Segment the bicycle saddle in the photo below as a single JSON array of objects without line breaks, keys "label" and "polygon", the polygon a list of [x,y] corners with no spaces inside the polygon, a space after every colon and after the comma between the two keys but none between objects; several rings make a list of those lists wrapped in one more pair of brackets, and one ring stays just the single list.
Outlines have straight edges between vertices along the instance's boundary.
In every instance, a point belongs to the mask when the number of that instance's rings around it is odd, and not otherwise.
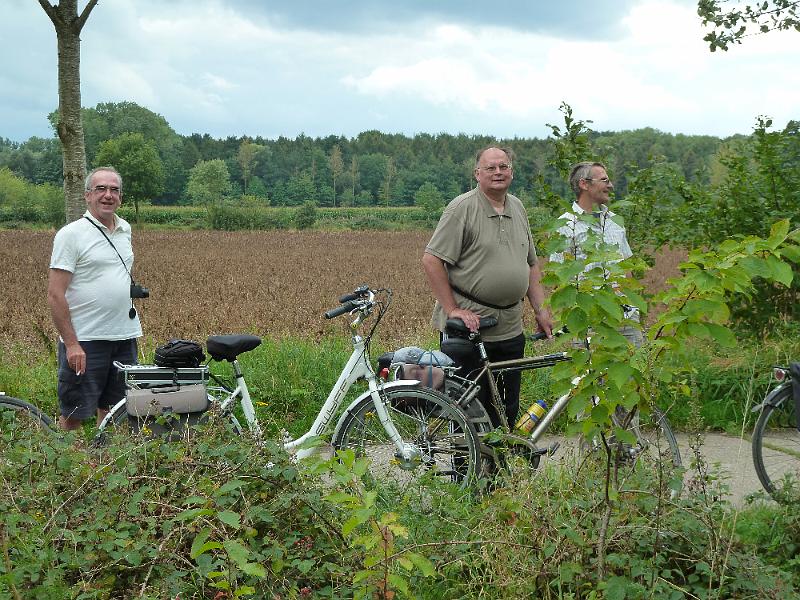
[{"label": "bicycle saddle", "polygon": [[[460,318],[455,318],[453,319],[447,319],[446,324],[445,332],[452,335],[465,336],[471,333],[464,323]],[[493,327],[497,325],[497,319],[494,317],[480,317],[479,330],[480,331]]]},{"label": "bicycle saddle", "polygon": [[223,360],[232,361],[236,359],[239,355],[255,348],[261,344],[261,338],[254,335],[243,334],[239,335],[216,335],[207,337],[207,350],[213,360],[219,361]]}]

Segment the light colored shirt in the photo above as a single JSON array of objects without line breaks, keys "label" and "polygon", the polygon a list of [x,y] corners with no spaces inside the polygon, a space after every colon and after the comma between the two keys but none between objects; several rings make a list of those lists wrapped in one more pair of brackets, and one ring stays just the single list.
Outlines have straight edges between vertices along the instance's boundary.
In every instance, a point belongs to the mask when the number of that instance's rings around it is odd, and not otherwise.
[{"label": "light colored shirt", "polygon": [[[79,341],[102,340],[116,341],[135,338],[143,335],[139,317],[129,318],[129,311],[131,307],[130,290],[131,280],[128,272],[132,270],[134,258],[131,241],[131,226],[124,220],[116,215],[116,228],[111,232],[87,211],[84,215],[103,230],[115,247],[117,252],[95,226],[83,217],[59,229],[54,240],[50,268],[71,272],[72,276],[65,295],[73,327]],[[128,271],[123,267],[120,255],[124,261]]]},{"label": "light colored shirt", "polygon": [[[597,213],[588,213],[575,201],[572,206],[572,211],[563,214],[558,218],[567,222],[557,230],[560,234],[570,240],[566,252],[573,255],[577,260],[585,260],[587,255],[583,247],[587,240],[588,232],[592,231],[605,243],[617,247],[620,258],[609,260],[608,263],[617,263],[632,256],[633,253],[628,243],[624,226],[614,220],[615,213],[611,212],[606,205],[600,205]],[[639,311],[634,307],[627,307],[625,311],[625,317],[635,321],[639,321]],[[562,263],[564,259],[564,252],[550,254],[550,261]],[[586,265],[583,272],[587,272],[597,267],[603,267],[602,263],[594,262]],[[593,214],[594,218],[587,220],[577,218],[586,214]]]},{"label": "light colored shirt", "polygon": [[[425,251],[443,261],[451,284],[478,299],[499,306],[514,305],[506,309],[496,309],[474,302],[454,292],[454,296],[460,308],[465,308],[484,316],[495,316],[499,324],[481,335],[485,341],[499,341],[512,338],[522,333],[523,300],[528,290],[531,266],[536,264],[536,254],[525,209],[520,200],[507,193],[503,214],[498,214],[480,189],[477,187],[457,197],[448,204]],[[437,301],[432,317],[433,326],[443,332],[446,319],[443,308]]]},{"label": "light colored shirt", "polygon": [[[606,244],[617,246],[621,257],[612,262],[619,262],[634,255],[627,241],[625,227],[612,220],[616,215],[608,209],[607,205],[601,205],[596,218],[589,222],[577,219],[579,215],[589,214],[580,207],[576,201],[572,206],[572,211],[563,214],[558,218],[567,222],[559,228],[558,232],[569,240],[569,245],[567,252],[574,255],[577,260],[584,260],[587,256],[582,247],[585,243],[590,229],[595,232]],[[549,261],[564,262],[564,253],[552,253]],[[584,270],[588,271],[600,264],[597,263],[589,263]]]}]

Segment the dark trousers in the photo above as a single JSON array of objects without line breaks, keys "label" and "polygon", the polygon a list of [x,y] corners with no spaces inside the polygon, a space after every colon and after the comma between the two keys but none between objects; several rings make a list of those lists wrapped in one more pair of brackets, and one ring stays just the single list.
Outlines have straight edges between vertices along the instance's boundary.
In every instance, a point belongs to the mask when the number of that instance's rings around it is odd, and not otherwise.
[{"label": "dark trousers", "polygon": [[[521,382],[521,372],[507,372],[497,377],[498,390],[504,407],[507,421],[510,428],[514,428],[519,410],[519,401]],[[526,340],[524,334],[520,334],[519,336],[505,340],[484,343],[489,358],[491,362],[523,358]],[[499,426],[501,422],[491,397],[489,386],[485,375],[478,382],[481,387],[479,394],[479,399],[486,409],[494,426]],[[480,359],[476,352],[473,356],[468,359],[459,361],[460,368],[458,374],[465,377],[469,377],[480,369]]]}]

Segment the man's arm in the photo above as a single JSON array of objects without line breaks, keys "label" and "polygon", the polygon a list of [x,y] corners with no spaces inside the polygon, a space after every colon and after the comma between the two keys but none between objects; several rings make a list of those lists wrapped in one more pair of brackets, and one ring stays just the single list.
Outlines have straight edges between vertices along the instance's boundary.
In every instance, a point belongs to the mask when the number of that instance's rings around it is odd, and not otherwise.
[{"label": "man's arm", "polygon": [[539,331],[546,333],[548,337],[552,337],[552,330],[553,326],[552,317],[548,309],[543,306],[545,299],[545,294],[544,289],[541,283],[542,274],[537,262],[530,267],[529,286],[527,296],[534,311]]},{"label": "man's arm", "polygon": [[68,365],[80,376],[86,368],[86,356],[78,341],[71,319],[70,313],[65,294],[73,275],[70,271],[50,268],[49,272],[48,291],[48,302],[55,325],[65,345]]},{"label": "man's arm", "polygon": [[458,307],[450,285],[444,261],[425,251],[422,261],[427,280],[434,296],[442,306],[447,318],[460,318],[471,331],[477,331],[480,323],[480,316],[472,311]]}]

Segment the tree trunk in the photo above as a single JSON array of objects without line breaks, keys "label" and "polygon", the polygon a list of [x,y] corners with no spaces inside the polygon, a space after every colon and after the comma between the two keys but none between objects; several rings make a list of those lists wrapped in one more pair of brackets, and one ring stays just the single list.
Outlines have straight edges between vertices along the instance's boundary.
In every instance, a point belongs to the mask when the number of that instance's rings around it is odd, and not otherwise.
[{"label": "tree trunk", "polygon": [[41,6],[53,23],[57,34],[58,58],[58,85],[59,103],[57,133],[62,144],[64,187],[66,214],[66,221],[70,222],[80,217],[85,210],[84,191],[84,181],[86,174],[86,157],[81,112],[80,69],[80,31],[98,0],[90,0],[79,17],[77,9],[77,0],[63,0],[55,6],[46,0],[38,0]]}]

